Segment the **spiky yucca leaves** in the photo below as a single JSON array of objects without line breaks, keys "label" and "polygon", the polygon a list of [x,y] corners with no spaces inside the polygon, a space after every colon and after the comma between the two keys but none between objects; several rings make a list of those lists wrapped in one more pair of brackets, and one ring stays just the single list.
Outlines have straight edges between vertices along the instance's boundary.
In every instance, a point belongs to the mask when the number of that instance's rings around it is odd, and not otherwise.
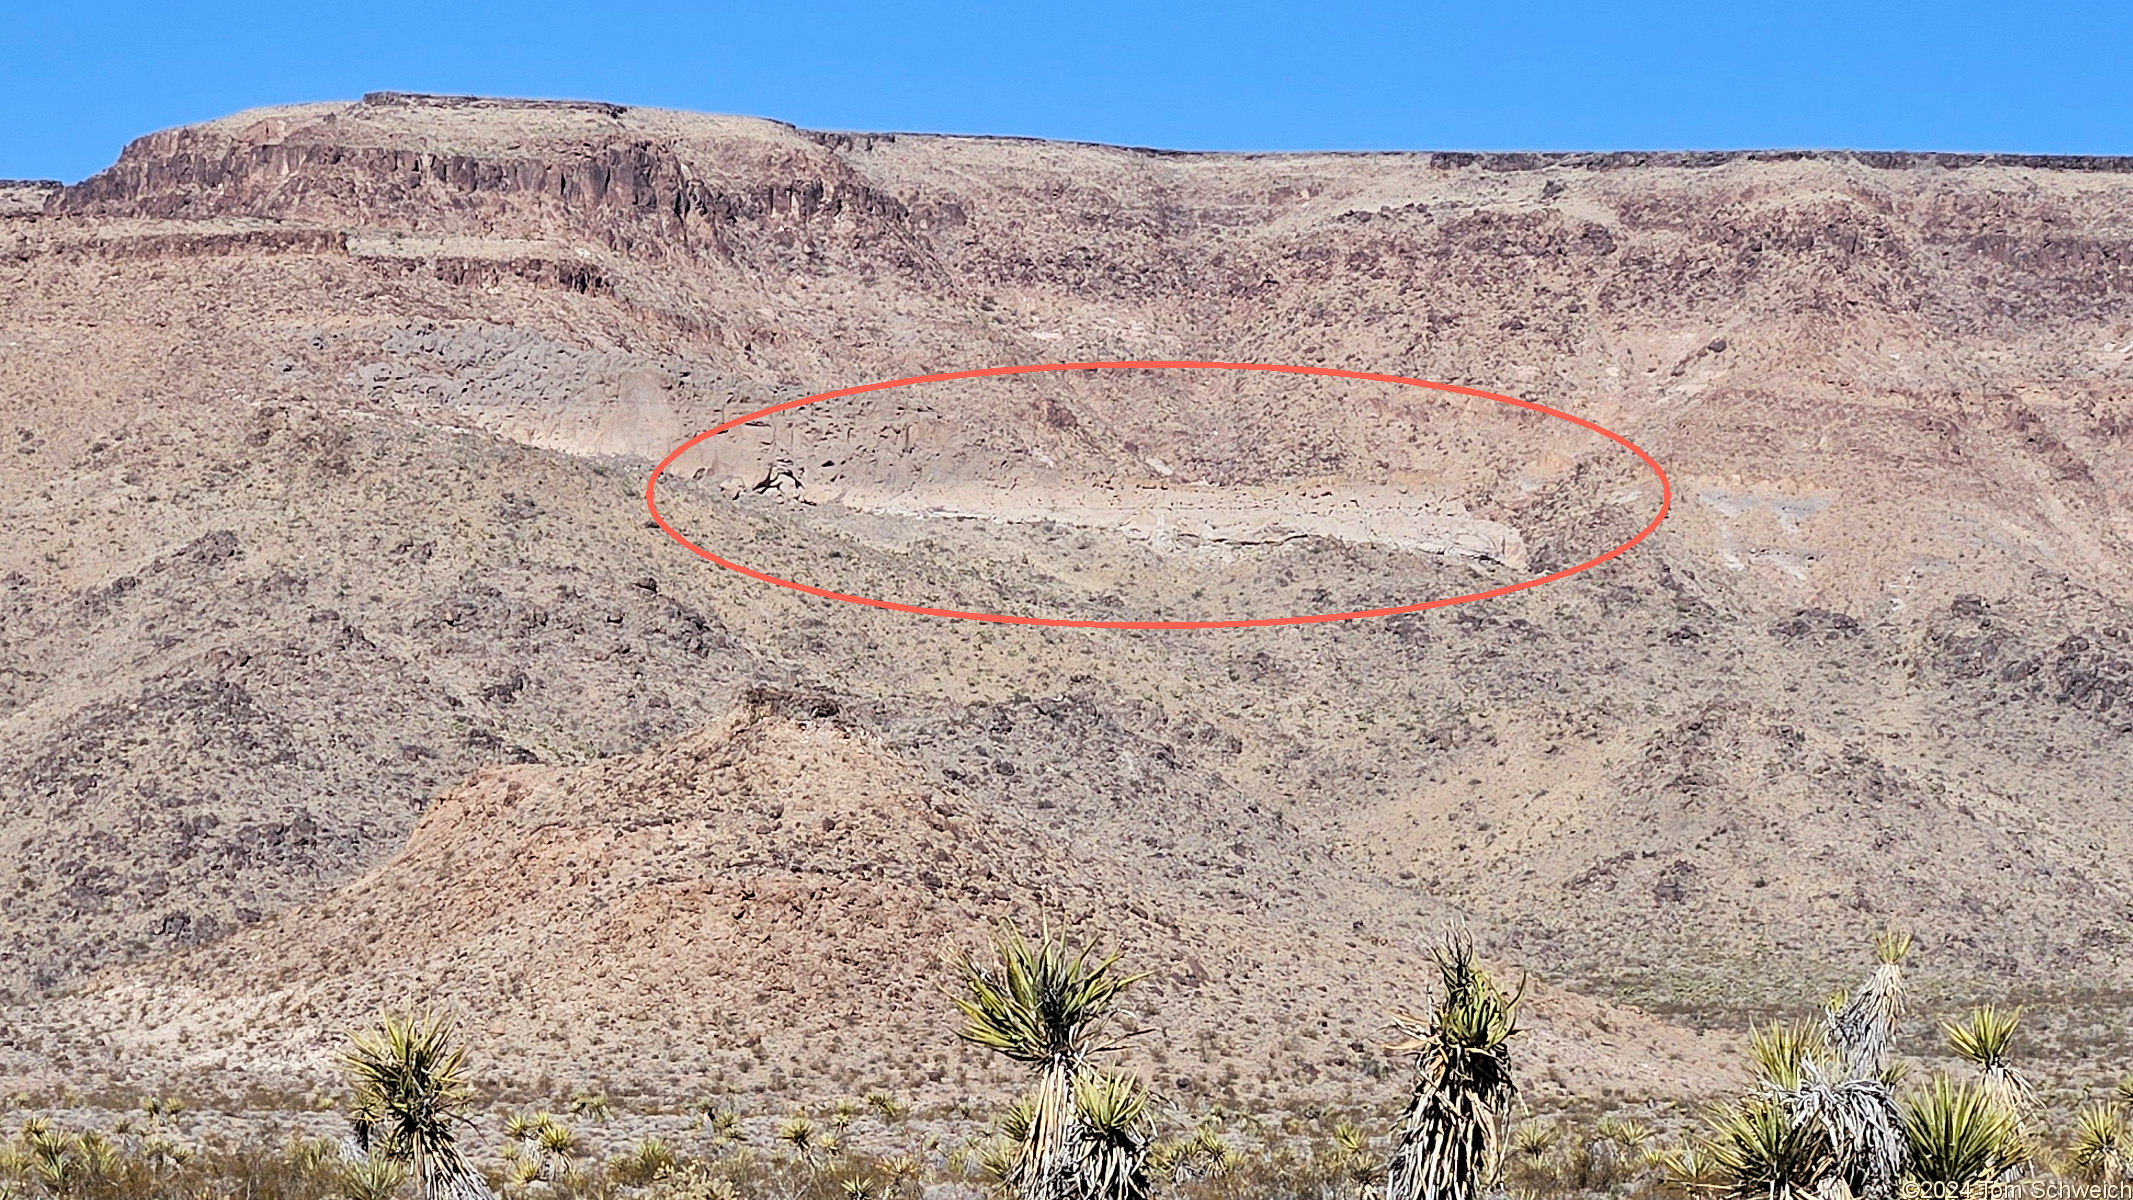
[{"label": "spiky yucca leaves", "polygon": [[909,1106],[889,1093],[877,1091],[868,1094],[865,1098],[866,1105],[884,1120],[899,1120],[909,1112]]},{"label": "spiky yucca leaves", "polygon": [[2122,1108],[2114,1104],[2096,1104],[2083,1109],[2077,1118],[2076,1131],[2069,1153],[2069,1161],[2076,1178],[2089,1183],[2126,1183],[2133,1180],[2133,1131]]},{"label": "spiky yucca leaves", "polygon": [[1820,1184],[1834,1169],[1835,1159],[1826,1136],[1817,1123],[1796,1121],[1781,1097],[1761,1093],[1719,1108],[1707,1116],[1707,1133],[1690,1155],[1682,1156],[1678,1184],[1740,1197],[1762,1196],[1769,1200],[1794,1200],[1813,1195]]},{"label": "spiky yucca leaves", "polygon": [[1862,1079],[1880,1075],[1886,1069],[1896,1026],[1908,998],[1901,965],[1911,946],[1911,935],[1892,931],[1878,935],[1875,940],[1877,966],[1865,984],[1826,1016],[1827,1042],[1842,1060],[1845,1079]]},{"label": "spiky yucca leaves", "polygon": [[1073,1095],[1074,1112],[1080,1129],[1078,1174],[1081,1196],[1109,1200],[1145,1200],[1149,1190],[1147,1165],[1150,1137],[1147,1094],[1136,1077],[1122,1072],[1089,1073],[1076,1080]]},{"label": "spiky yucca leaves", "polygon": [[341,1060],[353,1088],[350,1112],[354,1141],[365,1158],[376,1157],[409,1166],[422,1200],[453,1197],[465,1200],[487,1196],[487,1188],[457,1148],[457,1128],[468,1124],[472,1091],[465,1078],[466,1050],[451,1019],[440,1014],[383,1013],[378,1028],[353,1034]]},{"label": "spiky yucca leaves", "polygon": [[1939,1075],[1923,1090],[1910,1098],[1903,1115],[1911,1178],[1927,1183],[1963,1186],[1990,1182],[2023,1165],[2027,1158],[2025,1140],[2015,1116],[1980,1083],[1959,1083]]},{"label": "spiky yucca leaves", "polygon": [[[1151,1144],[1148,1159],[1148,1169],[1152,1176],[1163,1179],[1174,1185],[1229,1175],[1244,1163],[1244,1156],[1234,1148],[1222,1134],[1217,1119],[1211,1116],[1202,1120],[1189,1135]],[[1374,1175],[1375,1163],[1369,1165]]]},{"label": "spiky yucca leaves", "polygon": [[796,1159],[811,1169],[819,1165],[833,1143],[827,1136],[820,1133],[814,1123],[804,1115],[796,1114],[781,1124],[775,1134],[776,1139],[790,1147]]},{"label": "spiky yucca leaves", "polygon": [[1370,1194],[1380,1166],[1372,1151],[1369,1135],[1360,1127],[1351,1122],[1343,1121],[1336,1123],[1331,1149],[1320,1158],[1320,1169],[1339,1191],[1361,1198]]},{"label": "spiky yucca leaves", "polygon": [[393,1200],[409,1174],[405,1163],[374,1155],[347,1164],[341,1173],[340,1186],[347,1200]]},{"label": "spiky yucca leaves", "polygon": [[1507,1042],[1518,1033],[1515,1011],[1524,991],[1507,995],[1478,963],[1470,937],[1454,932],[1431,951],[1444,993],[1429,1019],[1394,1014],[1407,1039],[1386,1049],[1415,1056],[1416,1072],[1411,1096],[1395,1127],[1396,1146],[1386,1169],[1385,1200],[1474,1200],[1497,1187],[1502,1177],[1509,1124],[1518,1093],[1509,1068]]},{"label": "spiky yucca leaves", "polygon": [[967,952],[954,952],[949,959],[961,976],[965,992],[949,996],[966,1021],[960,1036],[1041,1071],[1060,1062],[1078,1064],[1100,1049],[1097,1044],[1119,994],[1146,975],[1120,972],[1118,952],[1098,959],[1093,943],[1074,952],[1063,935],[1045,929],[1034,946],[1010,925],[1002,925],[994,935],[995,966],[982,966]]},{"label": "spiky yucca leaves", "polygon": [[1626,1177],[1644,1164],[1655,1131],[1632,1118],[1610,1116],[1601,1119],[1593,1129],[1593,1137],[1581,1147],[1584,1162],[1576,1161],[1578,1152],[1574,1150],[1567,1165],[1575,1168],[1573,1173],[1611,1180]]},{"label": "spiky yucca leaves", "polygon": [[1987,1092],[2023,1124],[2035,1109],[2035,1097],[2031,1085],[2011,1064],[2009,1054],[2022,1009],[2000,1010],[1990,1004],[1973,1010],[1968,1019],[1960,1023],[1943,1022],[1942,1028],[1951,1050],[1978,1068],[1981,1082]]},{"label": "spiky yucca leaves", "polygon": [[1534,1120],[1529,1120],[1520,1124],[1513,1133],[1512,1146],[1517,1153],[1528,1160],[1537,1161],[1545,1157],[1555,1146],[1561,1136],[1561,1128],[1556,1124]]},{"label": "spiky yucca leaves", "polygon": [[1747,1053],[1749,1074],[1757,1088],[1764,1091],[1789,1092],[1797,1089],[1807,1076],[1810,1066],[1824,1068],[1833,1063],[1823,1029],[1803,1022],[1774,1022],[1766,1027],[1750,1026]]},{"label": "spiky yucca leaves", "polygon": [[1023,1200],[1091,1200],[1080,1194],[1080,1141],[1085,1133],[1074,1104],[1075,1085],[1093,1056],[1109,1048],[1100,1043],[1119,995],[1144,976],[1119,970],[1120,954],[1099,956],[1093,943],[1073,950],[1063,933],[1044,928],[1034,944],[1011,925],[1001,925],[993,937],[994,964],[982,965],[964,950],[948,957],[963,987],[949,997],[965,1021],[959,1036],[1032,1068],[1039,1076],[1030,1097],[1029,1122],[1005,1188]]}]

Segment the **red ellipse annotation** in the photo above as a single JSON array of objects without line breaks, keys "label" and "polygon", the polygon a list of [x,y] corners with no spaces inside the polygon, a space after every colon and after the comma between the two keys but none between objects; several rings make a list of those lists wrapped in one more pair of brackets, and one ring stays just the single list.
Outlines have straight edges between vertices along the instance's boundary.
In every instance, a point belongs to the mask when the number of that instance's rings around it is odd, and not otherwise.
[{"label": "red ellipse annotation", "polygon": [[[646,482],[645,499],[650,515],[672,540],[704,560],[759,581],[826,599],[916,615],[1008,624],[1070,628],[1176,630],[1255,628],[1332,622],[1419,612],[1507,595],[1565,579],[1622,555],[1646,539],[1666,517],[1672,502],[1671,483],[1652,455],[1624,437],[1593,422],[1540,404],[1466,387],[1385,374],[1320,367],[1200,361],[1105,361],[1019,365],[932,374],[841,388],[777,404],[729,421],[685,441],[658,464]],[[847,594],[772,575],[716,555],[690,541],[665,520],[655,501],[659,478],[687,451],[715,436],[778,413],[829,400],[919,384],[1032,373],[1091,370],[1096,369],[1209,369],[1306,375],[1395,384],[1482,399],[1540,413],[1594,432],[1632,452],[1649,468],[1661,487],[1660,509],[1633,538],[1582,563],[1536,578],[1466,594],[1403,605],[1345,612],[1305,614],[1278,617],[1198,621],[1069,619],[969,611],[923,606]]]}]

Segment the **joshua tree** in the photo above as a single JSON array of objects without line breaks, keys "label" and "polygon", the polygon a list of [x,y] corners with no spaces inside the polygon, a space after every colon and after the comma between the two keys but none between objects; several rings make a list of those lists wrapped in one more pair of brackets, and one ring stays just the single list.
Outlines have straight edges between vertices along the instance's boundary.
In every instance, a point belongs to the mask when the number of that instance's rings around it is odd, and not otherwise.
[{"label": "joshua tree", "polygon": [[353,1145],[361,1157],[405,1165],[411,1172],[422,1200],[478,1200],[489,1195],[486,1186],[464,1158],[456,1143],[458,1127],[471,1123],[467,1113],[473,1094],[464,1077],[466,1049],[450,1019],[444,1016],[385,1013],[376,1029],[354,1033],[341,1060],[354,1089],[350,1112]]},{"label": "joshua tree", "polygon": [[[1018,1144],[1001,1182],[1021,1200],[1132,1200],[1144,1186],[1145,1133],[1140,1130],[1145,1100],[1127,1076],[1095,1087],[1095,1057],[1114,1049],[1100,1044],[1120,993],[1144,976],[1122,973],[1117,952],[1099,957],[1093,945],[1071,950],[1064,933],[1043,929],[1033,944],[1012,926],[1002,925],[993,936],[994,963],[983,966],[966,952],[952,952],[948,958],[963,987],[949,996],[965,1022],[959,1036],[1029,1067],[1037,1076],[1024,1118],[1010,1132]],[[1092,1108],[1082,1101],[1125,1105],[1121,1108]],[[1129,1189],[1089,1191],[1092,1186]],[[1119,1117],[1106,1129],[1098,1122]]]},{"label": "joshua tree", "polygon": [[1515,1011],[1524,991],[1507,995],[1477,961],[1470,937],[1453,932],[1431,951],[1444,993],[1428,1019],[1395,1013],[1394,1018],[1407,1038],[1386,1049],[1415,1056],[1413,1092],[1395,1127],[1395,1149],[1386,1168],[1385,1200],[1474,1200],[1497,1187],[1502,1177],[1510,1118],[1518,1094],[1510,1072],[1506,1044],[1518,1031]]}]

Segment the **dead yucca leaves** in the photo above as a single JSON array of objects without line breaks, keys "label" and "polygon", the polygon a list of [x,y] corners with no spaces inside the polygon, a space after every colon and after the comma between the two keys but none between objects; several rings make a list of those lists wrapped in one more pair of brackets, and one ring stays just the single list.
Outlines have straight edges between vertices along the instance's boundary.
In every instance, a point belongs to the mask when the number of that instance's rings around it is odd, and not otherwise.
[{"label": "dead yucca leaves", "polygon": [[1888,1085],[1877,1078],[1859,1078],[1830,1082],[1810,1071],[1800,1085],[1782,1098],[1783,1109],[1793,1125],[1818,1130],[1828,1153],[1830,1173],[1845,1183],[1848,1193],[1864,1200],[1894,1200],[1898,1182],[1909,1163],[1901,1112]]},{"label": "dead yucca leaves", "polygon": [[1510,1117],[1518,1093],[1509,1068],[1507,1042],[1519,1032],[1515,1014],[1524,989],[1507,994],[1480,965],[1470,937],[1454,931],[1429,952],[1438,970],[1442,995],[1429,1018],[1394,1014],[1406,1039],[1386,1049],[1415,1056],[1415,1078],[1409,1100],[1395,1127],[1396,1146],[1386,1171],[1385,1200],[1472,1200],[1496,1188],[1502,1179]]},{"label": "dead yucca leaves", "polygon": [[1827,1041],[1842,1061],[1844,1078],[1856,1079],[1879,1075],[1887,1066],[1893,1043],[1895,1027],[1907,1004],[1908,994],[1902,968],[1913,941],[1908,932],[1886,931],[1874,937],[1877,965],[1863,986],[1828,1013],[1826,1020]]}]

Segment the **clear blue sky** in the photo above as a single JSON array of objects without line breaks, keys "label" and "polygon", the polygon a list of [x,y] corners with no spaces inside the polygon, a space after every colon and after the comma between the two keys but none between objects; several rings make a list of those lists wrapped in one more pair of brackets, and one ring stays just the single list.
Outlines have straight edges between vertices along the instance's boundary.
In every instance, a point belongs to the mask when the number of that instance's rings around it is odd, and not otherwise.
[{"label": "clear blue sky", "polygon": [[2133,154],[2133,0],[2110,1],[1687,3],[1175,3],[1090,0],[1076,4],[891,2],[610,0],[606,4],[421,2],[218,4],[0,0],[0,177],[77,179],[106,165],[132,136],[261,104],[352,97],[376,89],[580,98],[767,116],[819,128],[1016,134],[1191,149],[1516,149],[1837,147]]}]

